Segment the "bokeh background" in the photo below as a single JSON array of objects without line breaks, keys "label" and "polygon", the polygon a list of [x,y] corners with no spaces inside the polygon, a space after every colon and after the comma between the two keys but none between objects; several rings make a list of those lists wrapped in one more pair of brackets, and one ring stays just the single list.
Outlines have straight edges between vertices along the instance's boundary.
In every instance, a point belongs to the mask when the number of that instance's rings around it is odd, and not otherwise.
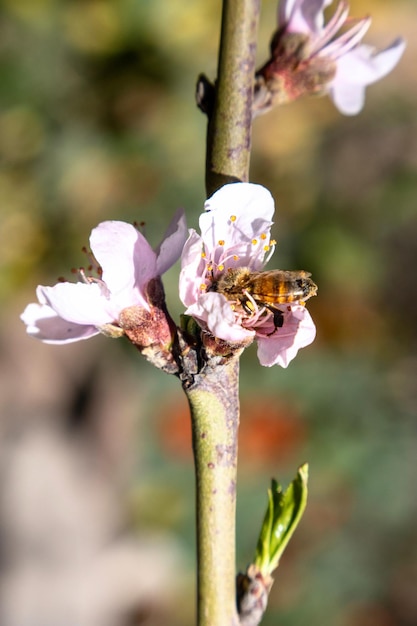
[{"label": "bokeh background", "polygon": [[[0,625],[5,626],[85,626],[190,625],[194,623],[194,486],[187,406],[177,381],[151,368],[127,342],[96,338],[66,347],[45,346],[27,337],[18,315],[34,297],[36,284],[50,284],[86,262],[81,251],[92,227],[105,218],[144,222],[147,236],[156,246],[174,210],[183,205],[190,225],[195,227],[204,199],[205,119],[193,103],[197,73],[215,76],[221,0],[61,0],[2,0],[0,7],[0,235]],[[238,568],[244,569],[252,558],[271,475],[288,484],[301,462],[310,462],[311,487],[308,510],[280,565],[264,626],[410,626],[417,623],[417,530],[416,519],[417,283],[416,279],[417,199],[417,5],[415,0],[351,2],[352,15],[373,14],[373,24],[366,41],[383,48],[401,33],[409,40],[405,56],[390,77],[368,88],[365,110],[355,118],[342,117],[327,99],[303,100],[255,120],[251,180],[269,187],[278,203],[273,235],[279,243],[270,267],[311,270],[320,292],[308,305],[318,327],[317,340],[285,370],[260,368],[253,347],[242,357],[242,412],[238,498]],[[259,64],[265,59],[276,9],[275,0],[263,0],[259,42]],[[176,267],[164,277],[168,301],[173,317],[180,315]]]}]

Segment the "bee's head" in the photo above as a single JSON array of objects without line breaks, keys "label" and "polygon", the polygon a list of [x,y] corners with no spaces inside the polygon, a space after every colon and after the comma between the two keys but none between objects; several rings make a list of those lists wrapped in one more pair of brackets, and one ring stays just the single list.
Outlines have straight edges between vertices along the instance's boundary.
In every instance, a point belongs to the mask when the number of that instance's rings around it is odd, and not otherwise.
[{"label": "bee's head", "polygon": [[303,294],[303,300],[306,300],[313,296],[317,295],[318,288],[311,278],[308,272],[305,277],[297,279],[297,283],[299,287]]}]

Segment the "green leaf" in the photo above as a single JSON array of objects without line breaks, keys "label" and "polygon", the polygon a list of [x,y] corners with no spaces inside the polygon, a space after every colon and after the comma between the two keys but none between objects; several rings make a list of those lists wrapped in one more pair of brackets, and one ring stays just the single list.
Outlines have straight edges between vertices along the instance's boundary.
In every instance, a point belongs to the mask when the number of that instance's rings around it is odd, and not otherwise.
[{"label": "green leaf", "polygon": [[284,492],[281,486],[276,480],[272,479],[271,487],[268,491],[268,504],[258,541],[255,558],[255,564],[264,576],[269,575],[277,568],[280,559],[300,520],[306,507],[307,497],[308,465],[304,464],[299,469],[296,477]]}]

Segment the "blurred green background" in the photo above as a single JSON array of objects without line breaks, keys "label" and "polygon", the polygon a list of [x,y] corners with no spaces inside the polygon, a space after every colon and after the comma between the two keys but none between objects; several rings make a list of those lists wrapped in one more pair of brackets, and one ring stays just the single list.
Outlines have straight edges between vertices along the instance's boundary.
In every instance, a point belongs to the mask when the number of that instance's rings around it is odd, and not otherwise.
[{"label": "blurred green background", "polygon": [[[193,103],[197,73],[215,77],[221,0],[75,0],[3,0],[0,4],[0,371],[0,623],[4,626],[76,626],[190,625],[194,623],[194,487],[187,407],[178,382],[151,368],[127,343],[98,338],[64,347],[42,345],[27,337],[18,315],[34,296],[36,284],[51,284],[85,262],[81,250],[96,223],[108,219],[145,222],[148,239],[156,246],[174,210],[184,206],[189,225],[195,228],[204,198],[205,119]],[[383,48],[401,33],[408,39],[408,48],[398,67],[384,80],[368,88],[365,109],[357,118],[342,117],[327,99],[303,100],[255,120],[251,180],[271,189],[277,204],[274,232],[278,245],[270,267],[311,270],[320,292],[308,305],[317,325],[317,339],[285,370],[260,368],[253,347],[242,357],[242,412],[238,498],[238,568],[244,569],[252,558],[271,475],[287,484],[301,463],[309,461],[311,486],[308,510],[280,565],[264,626],[411,626],[417,623],[417,529],[416,520],[417,282],[415,278],[417,235],[417,81],[417,3],[413,0],[356,2],[351,2],[351,15],[371,14],[374,20],[366,41]],[[265,60],[277,2],[263,0],[257,64]],[[180,315],[176,267],[165,276],[168,303],[175,318]]]}]

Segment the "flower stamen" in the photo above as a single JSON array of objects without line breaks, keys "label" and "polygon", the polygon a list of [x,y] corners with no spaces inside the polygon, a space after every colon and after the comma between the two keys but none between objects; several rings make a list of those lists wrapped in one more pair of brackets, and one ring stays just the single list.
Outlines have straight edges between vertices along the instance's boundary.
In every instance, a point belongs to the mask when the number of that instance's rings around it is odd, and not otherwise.
[{"label": "flower stamen", "polygon": [[95,271],[100,278],[102,275],[102,268],[97,262],[92,252],[85,246],[82,246],[82,251],[86,256],[89,262],[89,264],[87,267],[87,271],[91,272]]}]

